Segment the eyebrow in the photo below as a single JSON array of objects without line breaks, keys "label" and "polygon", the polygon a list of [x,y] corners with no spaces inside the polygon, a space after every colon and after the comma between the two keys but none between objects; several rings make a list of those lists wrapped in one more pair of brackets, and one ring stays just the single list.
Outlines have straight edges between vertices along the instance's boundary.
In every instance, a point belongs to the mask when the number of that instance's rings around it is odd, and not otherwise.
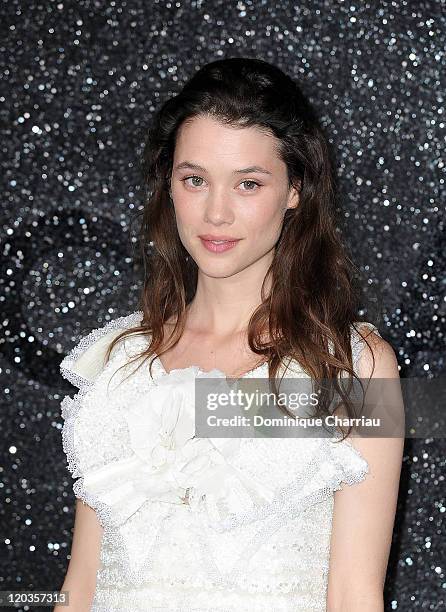
[{"label": "eyebrow", "polygon": [[[234,174],[259,173],[270,175],[272,175],[272,173],[266,169],[260,166],[255,165],[240,169],[232,171]],[[208,172],[205,168],[197,164],[187,161],[185,161],[180,163],[175,166],[174,170],[188,169],[192,169],[203,172]]]}]

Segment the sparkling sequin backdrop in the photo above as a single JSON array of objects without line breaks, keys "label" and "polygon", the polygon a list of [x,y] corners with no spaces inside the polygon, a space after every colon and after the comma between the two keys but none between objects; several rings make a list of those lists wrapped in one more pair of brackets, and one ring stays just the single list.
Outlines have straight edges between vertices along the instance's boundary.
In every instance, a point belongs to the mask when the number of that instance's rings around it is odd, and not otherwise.
[{"label": "sparkling sequin backdrop", "polygon": [[[146,129],[154,109],[204,62],[228,56],[248,55],[272,61],[297,78],[327,124],[337,156],[348,242],[371,287],[380,293],[385,314],[379,330],[395,347],[403,376],[444,376],[445,272],[444,209],[445,188],[445,2],[232,2],[110,2],[76,1],[18,2],[11,0],[1,2],[1,58],[2,180],[1,369],[3,405],[1,411],[0,589],[60,589],[70,549],[74,499],[61,445],[60,399],[74,389],[59,376],[58,364],[78,333],[134,310],[140,285],[139,273],[133,264],[134,217],[142,198],[138,162]],[[386,610],[445,610],[446,564],[444,440],[409,440],[406,447],[395,533],[386,587]]]}]

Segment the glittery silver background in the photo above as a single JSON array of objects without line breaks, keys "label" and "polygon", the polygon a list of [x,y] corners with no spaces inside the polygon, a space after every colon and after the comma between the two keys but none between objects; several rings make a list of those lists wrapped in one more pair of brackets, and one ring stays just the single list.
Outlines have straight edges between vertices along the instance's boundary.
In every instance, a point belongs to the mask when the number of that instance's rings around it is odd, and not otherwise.
[{"label": "glittery silver background", "polygon": [[[5,1],[1,9],[0,67],[1,159],[1,359],[0,560],[0,589],[59,589],[62,583],[70,547],[74,499],[61,445],[60,399],[73,390],[58,374],[58,364],[78,334],[134,309],[141,281],[133,262],[135,215],[141,202],[139,158],[146,129],[154,109],[203,63],[227,56],[251,55],[274,62],[298,79],[327,125],[337,157],[348,243],[370,286],[380,296],[385,314],[379,331],[396,349],[402,376],[440,376],[445,374],[445,94],[446,2],[341,2],[203,2]],[[386,586],[386,610],[442,610],[446,609],[445,440],[407,440],[394,538]]]}]

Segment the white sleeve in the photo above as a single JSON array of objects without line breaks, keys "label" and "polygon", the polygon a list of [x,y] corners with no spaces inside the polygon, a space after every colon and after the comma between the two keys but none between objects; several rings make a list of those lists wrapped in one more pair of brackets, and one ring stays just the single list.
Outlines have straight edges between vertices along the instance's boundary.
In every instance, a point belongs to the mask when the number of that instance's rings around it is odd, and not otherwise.
[{"label": "white sleeve", "polygon": [[[125,456],[127,444],[124,423],[118,409],[108,397],[105,390],[108,380],[122,360],[120,348],[113,349],[110,360],[105,363],[105,357],[107,349],[112,340],[125,329],[139,325],[142,317],[142,312],[138,311],[126,316],[117,318],[83,336],[63,359],[60,365],[61,375],[79,389],[75,394],[64,396],[61,403],[61,415],[64,421],[62,428],[62,444],[67,460],[67,466],[73,478],[79,478],[73,484],[73,491],[76,497],[96,510],[101,524],[105,525],[108,514],[107,507],[92,492],[89,482],[90,477],[96,470]],[[124,343],[118,343],[117,347],[124,349]]]}]

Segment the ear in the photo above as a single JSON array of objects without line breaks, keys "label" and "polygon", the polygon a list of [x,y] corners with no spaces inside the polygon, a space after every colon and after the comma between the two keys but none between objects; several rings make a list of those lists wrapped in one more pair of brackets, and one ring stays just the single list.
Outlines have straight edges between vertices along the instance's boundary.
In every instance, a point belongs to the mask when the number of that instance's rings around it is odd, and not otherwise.
[{"label": "ear", "polygon": [[301,186],[301,182],[299,179],[297,187],[293,185],[290,186],[289,191],[287,198],[287,209],[290,208],[297,208],[297,207],[299,203]]}]

